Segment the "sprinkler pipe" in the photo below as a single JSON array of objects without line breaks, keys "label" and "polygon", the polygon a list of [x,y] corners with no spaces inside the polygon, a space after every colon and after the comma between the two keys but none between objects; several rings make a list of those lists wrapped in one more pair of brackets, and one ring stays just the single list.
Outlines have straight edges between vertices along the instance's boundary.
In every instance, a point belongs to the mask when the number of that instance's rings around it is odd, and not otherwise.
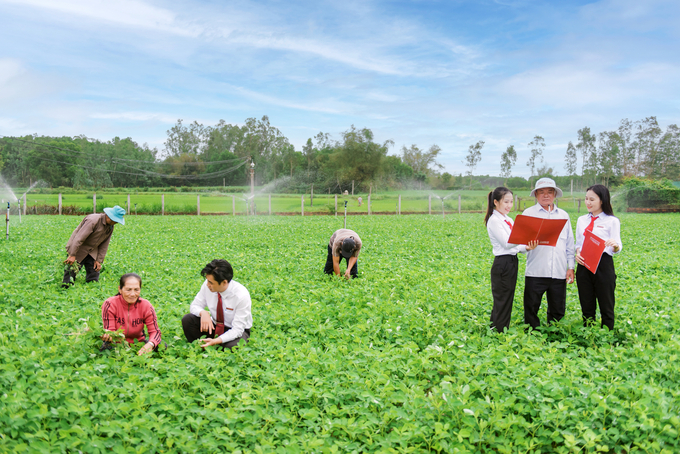
[{"label": "sprinkler pipe", "polygon": [[345,200],[344,205],[344,227],[346,230],[347,213],[347,200]]},{"label": "sprinkler pipe", "polygon": [[6,240],[8,240],[9,236],[9,223],[10,207],[10,203],[8,200],[7,204],[6,221]]}]

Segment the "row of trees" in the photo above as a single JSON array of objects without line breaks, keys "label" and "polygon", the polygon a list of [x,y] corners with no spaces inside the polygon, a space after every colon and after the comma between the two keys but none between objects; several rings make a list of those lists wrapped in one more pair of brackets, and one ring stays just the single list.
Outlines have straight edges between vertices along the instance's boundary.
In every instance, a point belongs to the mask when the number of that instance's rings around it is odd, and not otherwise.
[{"label": "row of trees", "polygon": [[[104,142],[83,137],[46,137],[32,136],[0,139],[0,171],[12,186],[25,186],[42,179],[52,186],[98,187],[247,185],[251,161],[255,165],[256,185],[271,183],[295,190],[315,185],[318,191],[336,192],[351,188],[353,181],[366,191],[370,187],[421,187],[425,182],[433,187],[460,186],[462,177],[440,172],[442,167],[437,160],[442,150],[435,144],[423,150],[416,145],[402,146],[399,155],[387,155],[393,141],[376,142],[371,129],[351,127],[336,140],[321,132],[308,140],[301,150],[296,150],[286,137],[264,116],[260,119],[248,118],[242,126],[229,124],[222,120],[214,126],[205,126],[196,122],[186,125],[180,120],[170,129],[162,151],[138,144],[129,138]],[[578,130],[576,144],[569,142],[565,155],[566,171],[569,176],[577,176],[580,167],[580,180],[585,184],[598,181],[607,184],[614,178],[629,176],[680,179],[680,128],[671,124],[664,133],[654,116],[638,121],[622,120],[618,130],[593,134],[588,126]],[[532,176],[554,174],[553,169],[542,164],[546,143],[542,136],[537,135],[527,144],[528,158],[526,164]],[[465,160],[468,187],[472,187],[474,171],[481,160],[484,140],[469,146]],[[518,151],[510,144],[500,157],[500,174],[507,182],[518,159]]]},{"label": "row of trees", "polygon": [[565,156],[566,170],[569,175],[577,175],[579,161],[577,157],[581,156],[581,176],[593,180],[600,178],[605,185],[614,177],[639,176],[637,177],[680,179],[680,128],[674,124],[668,126],[665,132],[659,127],[656,116],[633,122],[627,119],[621,120],[619,127],[616,131],[605,131],[594,135],[588,126],[578,130],[578,140],[576,144],[569,142]]},{"label": "row of trees", "polygon": [[[609,185],[613,178],[628,177],[666,178],[680,181],[680,128],[674,124],[669,125],[664,133],[655,117],[649,117],[635,122],[625,119],[621,120],[618,130],[594,134],[588,126],[578,130],[576,144],[569,142],[565,154],[565,169],[568,176],[577,177],[580,163],[580,180],[587,184],[598,182]],[[530,171],[531,177],[537,175],[554,174],[553,169],[545,165],[536,167],[544,161],[545,139],[537,134],[527,145],[529,156],[526,164]],[[512,169],[517,160],[517,152],[511,144],[501,156],[500,165],[500,176],[506,179],[512,176]],[[466,162],[471,186],[473,171],[481,159],[481,152],[484,142],[480,141],[469,147]]]},{"label": "row of trees", "polygon": [[415,145],[403,147],[401,156],[387,156],[393,141],[377,143],[370,129],[352,127],[340,135],[340,140],[332,140],[329,134],[320,133],[310,138],[299,152],[278,129],[271,125],[266,115],[260,119],[250,118],[241,126],[220,121],[216,126],[205,126],[196,122],[186,125],[180,120],[170,129],[162,151],[138,144],[131,139],[116,138],[107,142],[89,139],[84,136],[72,137],[58,137],[30,136],[0,139],[0,171],[11,186],[27,186],[37,180],[43,180],[51,186],[95,187],[230,186],[248,184],[250,163],[255,163],[256,184],[278,183],[284,186],[308,186],[314,183],[319,191],[340,191],[351,188],[353,181],[359,186],[380,185],[384,188],[423,183],[433,170],[441,168],[436,160],[441,150],[436,144],[423,151]]}]

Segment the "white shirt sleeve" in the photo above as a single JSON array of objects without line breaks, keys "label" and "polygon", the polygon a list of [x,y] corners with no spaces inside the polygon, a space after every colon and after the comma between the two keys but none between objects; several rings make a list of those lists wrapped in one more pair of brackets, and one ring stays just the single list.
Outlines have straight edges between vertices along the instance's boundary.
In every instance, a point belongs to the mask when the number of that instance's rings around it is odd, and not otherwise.
[{"label": "white shirt sleeve", "polygon": [[248,293],[240,298],[234,310],[234,316],[231,324],[231,328],[220,336],[222,343],[226,343],[242,336],[251,317],[251,300]]},{"label": "white shirt sleeve", "polygon": [[190,313],[196,316],[200,316],[200,314],[207,306],[207,301],[205,295],[205,291],[207,287],[206,281],[205,280],[199,291],[190,305]]},{"label": "white shirt sleeve", "polygon": [[611,219],[611,226],[610,224],[611,234],[610,239],[614,240],[619,246],[619,250],[615,253],[612,247],[607,247],[606,250],[610,255],[621,252],[623,248],[622,242],[620,234],[620,220],[617,218],[612,216]]},{"label": "white shirt sleeve", "polygon": [[572,270],[575,269],[575,245],[573,233],[569,216],[567,214],[567,222],[565,226],[568,230],[566,242],[566,246],[567,266],[568,270]]},{"label": "white shirt sleeve", "polygon": [[526,246],[508,243],[508,241],[510,234],[504,225],[505,219],[494,213],[487,222],[487,230],[493,249],[494,255],[515,255],[519,252],[522,253],[526,253]]}]

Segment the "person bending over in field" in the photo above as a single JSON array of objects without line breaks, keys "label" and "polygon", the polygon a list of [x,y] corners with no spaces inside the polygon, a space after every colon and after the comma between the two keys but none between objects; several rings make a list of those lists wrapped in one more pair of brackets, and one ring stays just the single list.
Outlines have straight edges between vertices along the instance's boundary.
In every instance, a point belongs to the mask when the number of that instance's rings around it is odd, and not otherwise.
[{"label": "person bending over in field", "polygon": [[252,326],[251,299],[248,290],[241,284],[233,280],[233,269],[228,261],[221,259],[215,259],[209,263],[202,269],[201,274],[205,280],[189,308],[190,313],[185,315],[182,320],[182,326],[186,339],[190,343],[204,336],[208,338],[200,339],[202,347],[215,346],[230,349],[242,343],[248,342]]},{"label": "person bending over in field", "polygon": [[[148,300],[140,298],[142,280],[140,276],[134,273],[129,273],[122,276],[119,282],[118,295],[108,298],[102,306],[102,317],[104,330],[113,332],[121,328],[124,330],[125,340],[129,343],[133,343],[135,339],[144,344],[137,354],[142,355],[157,349],[161,341],[161,332],[158,326],[156,313],[154,308]],[[101,336],[103,341],[102,350],[111,349],[114,338],[110,333],[106,333]],[[146,325],[149,337],[147,342],[144,330]]]},{"label": "person bending over in field", "polygon": [[343,257],[347,261],[347,267],[343,277],[349,279],[349,277],[356,278],[358,275],[358,256],[362,246],[361,240],[357,233],[349,229],[339,229],[333,233],[329,241],[327,259],[324,270],[326,274],[334,274],[340,277],[340,263]]},{"label": "person bending over in field", "polygon": [[[76,262],[81,266],[85,266],[86,272],[86,282],[98,282],[102,264],[106,255],[115,224],[119,223],[124,225],[125,210],[117,205],[112,208],[105,208],[104,213],[87,215],[81,222],[72,234],[66,246],[68,257],[64,263],[70,266]],[[68,266],[64,272],[62,287],[67,288],[75,283],[76,270]]]}]

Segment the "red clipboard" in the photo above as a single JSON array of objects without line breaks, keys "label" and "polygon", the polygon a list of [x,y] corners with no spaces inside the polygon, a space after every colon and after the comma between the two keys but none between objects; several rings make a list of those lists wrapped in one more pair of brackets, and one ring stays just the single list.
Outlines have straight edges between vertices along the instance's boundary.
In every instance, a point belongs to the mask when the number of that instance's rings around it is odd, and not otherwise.
[{"label": "red clipboard", "polygon": [[584,262],[584,266],[595,275],[605,248],[605,241],[590,231],[584,231],[584,240],[583,245],[580,251],[580,254]]},{"label": "red clipboard", "polygon": [[539,245],[546,246],[556,246],[559,236],[567,221],[566,219],[546,219],[523,215],[518,215],[515,220],[508,243],[513,244],[520,244],[527,245],[529,241],[539,240]]}]

